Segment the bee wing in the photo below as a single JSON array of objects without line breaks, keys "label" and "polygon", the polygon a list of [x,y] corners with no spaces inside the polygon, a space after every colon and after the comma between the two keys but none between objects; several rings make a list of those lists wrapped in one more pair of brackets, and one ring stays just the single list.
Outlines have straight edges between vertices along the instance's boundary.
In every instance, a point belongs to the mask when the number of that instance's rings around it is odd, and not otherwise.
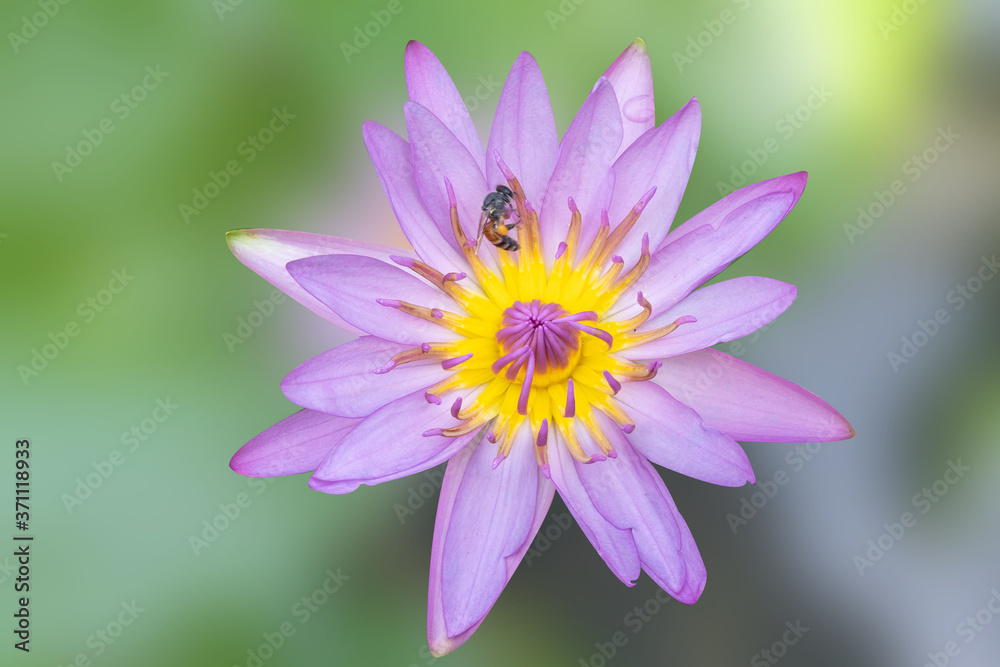
[{"label": "bee wing", "polygon": [[479,247],[485,231],[486,225],[489,221],[489,217],[488,212],[484,210],[481,215],[476,239],[476,243],[475,247],[476,253],[478,253]]},{"label": "bee wing", "polygon": [[516,208],[512,205],[507,205],[505,212],[505,216],[507,220],[506,225],[508,228],[513,229],[518,226],[522,222]]}]

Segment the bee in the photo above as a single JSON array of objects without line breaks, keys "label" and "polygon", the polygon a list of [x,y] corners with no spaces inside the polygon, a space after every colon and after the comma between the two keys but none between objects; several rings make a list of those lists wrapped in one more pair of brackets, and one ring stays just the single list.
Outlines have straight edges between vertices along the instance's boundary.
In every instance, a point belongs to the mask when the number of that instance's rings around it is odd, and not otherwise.
[{"label": "bee", "polygon": [[498,248],[511,252],[519,250],[521,245],[515,240],[506,234],[519,223],[510,224],[508,221],[514,211],[512,200],[514,194],[511,189],[503,185],[497,185],[495,191],[490,193],[485,197],[482,207],[483,212],[480,221],[476,246],[477,252],[483,235],[491,243]]}]

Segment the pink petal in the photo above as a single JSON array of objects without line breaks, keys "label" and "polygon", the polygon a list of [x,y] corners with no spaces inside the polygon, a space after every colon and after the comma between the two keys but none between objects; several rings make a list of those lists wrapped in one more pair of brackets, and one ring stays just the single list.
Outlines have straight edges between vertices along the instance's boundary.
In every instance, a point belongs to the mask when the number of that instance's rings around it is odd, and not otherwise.
[{"label": "pink petal", "polygon": [[763,196],[778,193],[791,193],[792,199],[783,215],[776,219],[758,222],[748,240],[755,237],[757,240],[750,242],[746,249],[752,247],[769,233],[797,203],[806,185],[808,174],[802,171],[748,185],[731,193],[694,216],[671,232],[665,240],[664,245],[674,242],[705,225],[710,225],[715,228],[719,228],[719,223],[737,209]]},{"label": "pink petal", "polygon": [[475,160],[481,176],[484,172],[484,153],[481,140],[471,118],[464,101],[444,67],[433,53],[425,45],[411,40],[407,45],[404,57],[404,68],[409,99],[421,105],[433,113],[464,146]]},{"label": "pink petal", "polygon": [[350,493],[363,484],[372,485],[424,471],[446,461],[463,449],[475,437],[476,432],[453,438],[437,435],[422,436],[430,429],[446,427],[455,423],[449,413],[451,404],[445,401],[440,405],[427,403],[422,390],[386,405],[364,419],[328,454],[309,481],[309,486],[316,490],[334,494]]},{"label": "pink petal", "polygon": [[616,252],[624,259],[626,266],[630,266],[639,258],[643,234],[649,234],[649,248],[657,248],[667,235],[686,187],[698,147],[701,124],[701,109],[696,99],[692,99],[674,115],[655,129],[639,137],[616,161],[613,168],[615,175],[615,189],[609,212],[609,219],[613,225],[623,220],[634,206],[651,188],[656,187],[655,194],[643,210],[637,222]]},{"label": "pink petal", "polygon": [[301,410],[270,427],[253,438],[237,451],[230,463],[230,467],[239,474],[252,477],[268,477],[297,474],[315,470],[334,446],[362,420],[339,417],[309,410]]},{"label": "pink petal", "polygon": [[467,265],[455,248],[454,237],[449,227],[446,236],[438,227],[426,210],[416,185],[409,144],[391,130],[371,121],[364,121],[362,135],[379,179],[404,234],[420,258],[426,263],[445,273],[467,271]]},{"label": "pink petal", "polygon": [[455,309],[455,302],[414,275],[379,260],[355,255],[330,255],[303,259],[288,263],[288,271],[304,289],[328,306],[346,321],[367,333],[391,341],[416,345],[427,342],[458,340],[459,336],[450,330],[392,307],[379,304],[376,299],[397,300],[428,308]]},{"label": "pink petal", "polygon": [[541,235],[545,257],[551,261],[560,242],[564,241],[571,215],[566,201],[572,196],[583,214],[583,227],[580,240],[582,254],[594,237],[601,219],[601,211],[610,205],[611,187],[614,183],[611,166],[621,144],[622,132],[621,117],[613,88],[607,80],[602,79],[584,103],[567,130],[560,145],[560,153],[544,197],[540,214]]},{"label": "pink petal", "polygon": [[478,628],[478,623],[461,633],[449,637],[445,622],[442,589],[442,557],[443,545],[448,533],[452,511],[464,473],[471,459],[476,443],[472,443],[448,462],[439,498],[433,538],[429,580],[428,615],[427,630],[428,644],[432,654],[436,657],[441,657],[450,653],[463,644]]},{"label": "pink petal", "polygon": [[[617,453],[617,457],[592,464],[575,463],[581,481],[594,502],[594,506],[609,523],[620,529],[631,531],[642,567],[658,585],[680,601],[691,604],[700,596],[706,582],[706,570],[688,527],[673,502],[662,480],[648,461],[633,449],[628,440],[614,424],[604,417],[605,431]],[[589,437],[581,433],[581,440]]]},{"label": "pink petal", "polygon": [[649,55],[645,43],[641,38],[637,38],[612,64],[603,75],[612,85],[619,103],[623,129],[623,139],[617,155],[622,154],[636,139],[655,125],[655,110],[653,85]]},{"label": "pink petal", "polygon": [[741,277],[709,285],[696,291],[677,305],[651,318],[639,331],[647,330],[670,323],[683,316],[694,316],[697,322],[684,324],[666,336],[621,352],[622,356],[631,359],[656,359],[683,354],[747,335],[766,325],[787,309],[795,299],[797,291],[795,286],[772,279],[759,277]]},{"label": "pink petal", "polygon": [[545,83],[537,63],[529,53],[523,51],[515,61],[507,78],[499,100],[488,144],[486,165],[487,185],[492,186],[506,182],[494,158],[494,151],[498,152],[506,164],[518,178],[529,201],[539,206],[558,158],[559,144],[554,120]]},{"label": "pink petal", "polygon": [[329,321],[351,333],[361,333],[359,329],[348,324],[334,312],[295,282],[285,268],[288,263],[298,259],[320,255],[341,254],[353,254],[373,257],[387,261],[390,255],[407,254],[396,248],[336,237],[310,233],[267,229],[243,229],[227,232],[227,241],[233,254],[244,264],[279,289]]},{"label": "pink petal", "polygon": [[447,374],[438,362],[417,361],[401,365],[384,374],[374,372],[386,365],[392,356],[413,346],[388,341],[372,336],[363,336],[312,358],[291,372],[281,383],[282,391],[290,401],[307,408],[341,416],[356,418],[365,417],[385,405],[445,378]]},{"label": "pink petal", "polygon": [[[596,506],[596,500],[582,480],[581,469],[571,455],[557,429],[550,429],[548,450],[551,478],[564,502],[598,553],[619,580],[628,586],[633,586],[640,574],[639,556],[632,535],[626,527],[617,526],[608,521]],[[602,465],[607,462],[590,464],[591,466]]]},{"label": "pink petal", "polygon": [[731,194],[695,216],[667,235],[659,250],[653,254],[650,265],[639,281],[623,294],[617,305],[611,309],[608,316],[617,317],[622,313],[637,313],[636,295],[640,291],[661,310],[682,299],[693,290],[725,269],[729,264],[754,246],[776,227],[797,202],[805,185],[806,173],[800,172],[751,186]]},{"label": "pink petal", "polygon": [[705,349],[665,360],[654,381],[686,404],[694,408],[707,424],[728,434],[736,440],[771,442],[820,442],[848,439],[856,434],[843,416],[819,397],[782,378],[717,350]]},{"label": "pink petal", "polygon": [[685,475],[711,483],[726,486],[739,486],[755,481],[750,463],[742,447],[726,434],[705,424],[699,414],[673,397],[660,386],[649,382],[629,382],[624,384],[615,398],[625,406],[625,410],[635,423],[635,429],[627,437],[637,451],[652,462]]},{"label": "pink petal", "polygon": [[476,448],[460,476],[446,473],[446,484],[459,486],[448,521],[448,531],[436,540],[432,554],[441,560],[441,598],[447,636],[460,635],[484,618],[499,596],[508,580],[508,558],[516,554],[529,538],[536,511],[540,472],[534,456],[531,429],[525,426],[521,430],[508,458],[494,470],[492,463],[497,454],[496,447],[484,441]]},{"label": "pink petal", "polygon": [[[428,212],[444,238],[448,238],[453,246],[457,248],[450,220],[450,205],[446,182],[450,182],[455,194],[460,221],[466,236],[472,239],[476,239],[484,198],[493,188],[487,186],[484,175],[467,149],[437,117],[427,109],[414,102],[407,102],[404,106],[404,115],[409,136],[413,166],[417,187]],[[493,247],[485,244],[486,249]]]},{"label": "pink petal", "polygon": [[[442,591],[443,579],[443,560],[441,556],[446,539],[450,531],[450,524],[457,496],[468,464],[472,457],[474,443],[449,461],[438,504],[431,561],[428,609],[428,643],[433,654],[438,657],[448,654],[463,644],[476,630],[483,619],[478,621],[468,629],[454,636],[449,636],[445,625],[444,606]],[[549,510],[555,489],[551,481],[543,476],[536,467],[537,491],[534,507],[534,516],[526,538],[517,551],[505,558],[506,577],[508,581],[530,547]],[[515,448],[524,446],[515,441]]]}]

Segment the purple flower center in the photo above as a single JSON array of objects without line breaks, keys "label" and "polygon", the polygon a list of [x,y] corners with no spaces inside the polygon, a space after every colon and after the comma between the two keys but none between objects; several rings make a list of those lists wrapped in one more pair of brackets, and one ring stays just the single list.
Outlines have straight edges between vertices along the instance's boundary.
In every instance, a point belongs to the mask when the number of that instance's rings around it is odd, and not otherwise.
[{"label": "purple flower center", "polygon": [[494,374],[507,367],[506,377],[513,381],[524,367],[536,382],[541,379],[536,374],[544,376],[551,371],[565,370],[575,363],[579,356],[581,333],[588,333],[601,338],[611,345],[611,337],[606,332],[584,324],[583,320],[597,322],[597,314],[591,311],[570,314],[557,303],[542,303],[536,299],[528,303],[518,301],[505,310],[501,329],[495,334],[503,354],[493,365]]}]

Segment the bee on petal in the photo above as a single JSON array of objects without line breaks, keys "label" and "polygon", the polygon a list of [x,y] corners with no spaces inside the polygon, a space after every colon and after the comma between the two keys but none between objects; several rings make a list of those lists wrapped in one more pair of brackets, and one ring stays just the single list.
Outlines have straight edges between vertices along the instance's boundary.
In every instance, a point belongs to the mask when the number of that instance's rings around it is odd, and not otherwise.
[{"label": "bee on petal", "polygon": [[520,243],[506,234],[517,225],[517,223],[512,224],[508,222],[514,210],[512,203],[513,193],[511,189],[504,185],[498,185],[495,191],[488,194],[484,200],[477,239],[476,247],[477,253],[481,241],[484,236],[491,243],[498,248],[512,252],[520,249]]}]

